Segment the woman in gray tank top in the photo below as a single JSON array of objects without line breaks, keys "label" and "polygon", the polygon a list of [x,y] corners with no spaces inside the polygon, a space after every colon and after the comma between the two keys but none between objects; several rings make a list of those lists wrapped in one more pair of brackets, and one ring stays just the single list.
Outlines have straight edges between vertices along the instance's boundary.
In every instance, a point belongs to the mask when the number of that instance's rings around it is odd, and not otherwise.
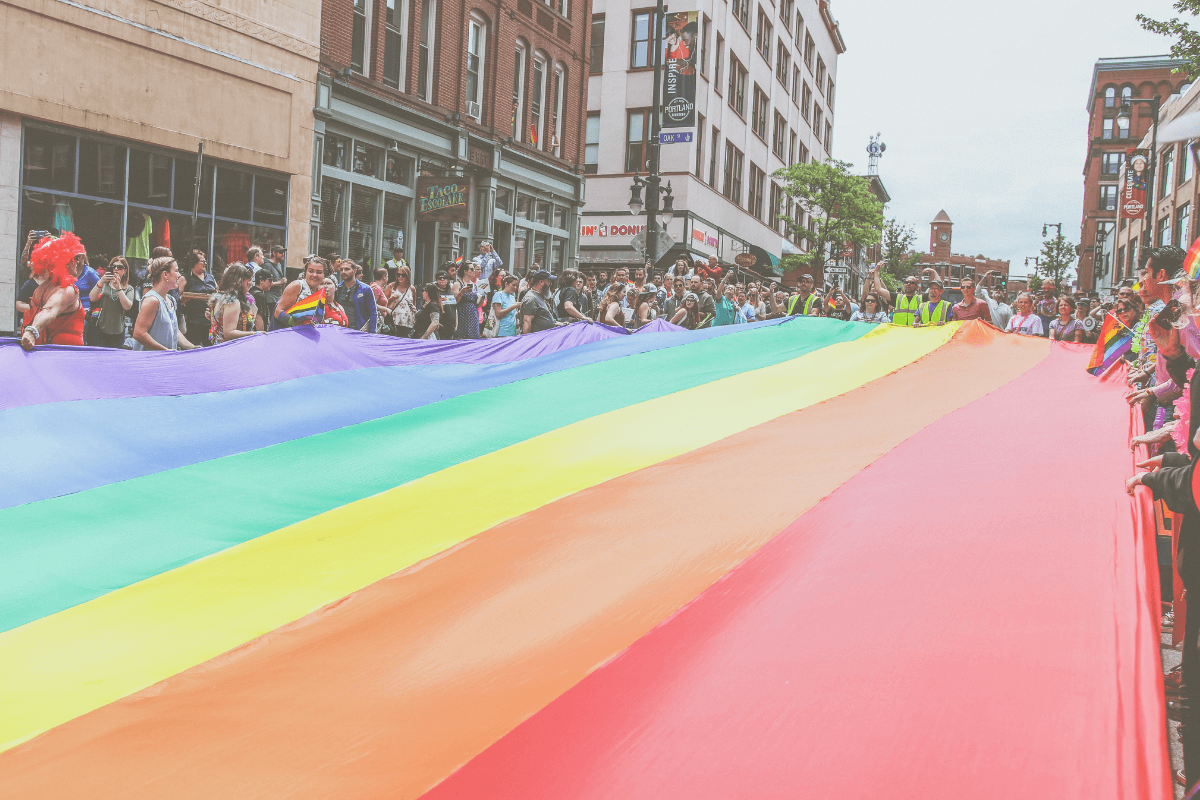
[{"label": "woman in gray tank top", "polygon": [[193,345],[179,332],[177,314],[173,299],[168,296],[168,292],[175,287],[179,278],[179,268],[174,259],[169,257],[152,259],[148,265],[148,277],[153,287],[144,294],[133,332],[134,350],[160,350],[193,349]]}]

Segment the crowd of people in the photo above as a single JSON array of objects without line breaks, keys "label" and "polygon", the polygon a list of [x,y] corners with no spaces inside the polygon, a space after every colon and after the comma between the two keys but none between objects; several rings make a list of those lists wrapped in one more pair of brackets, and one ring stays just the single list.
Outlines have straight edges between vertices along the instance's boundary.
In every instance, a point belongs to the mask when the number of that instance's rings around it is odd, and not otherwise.
[{"label": "crowd of people", "polygon": [[[23,260],[32,273],[17,295],[24,345],[49,342],[132,349],[191,349],[299,324],[325,323],[401,337],[448,340],[517,336],[581,320],[634,331],[658,319],[689,330],[804,315],[868,323],[917,327],[978,319],[1015,334],[1082,343],[1094,342],[1107,314],[1129,320],[1145,312],[1128,286],[1105,304],[1083,293],[1058,293],[1053,280],[1043,283],[1037,296],[1021,292],[1010,307],[1003,287],[990,292],[969,276],[960,280],[958,301],[946,300],[942,278],[932,269],[905,278],[897,292],[887,289],[880,264],[870,268],[861,296],[852,298],[835,286],[818,287],[807,273],[792,288],[718,265],[716,257],[694,261],[684,256],[663,272],[651,264],[590,273],[568,270],[556,277],[535,263],[524,275],[511,274],[490,242],[482,242],[477,255],[445,264],[425,286],[415,285],[402,249],[395,250],[387,263],[365,274],[363,266],[348,258],[307,256],[300,277],[288,280],[283,246],[249,248],[244,262],[232,263],[213,275],[205,252],[195,248],[180,258],[159,247],[136,276],[124,257],[89,257],[81,241],[34,231],[29,235]],[[50,269],[35,266],[72,241],[68,278],[49,279]],[[320,313],[292,313],[320,298]]]}]

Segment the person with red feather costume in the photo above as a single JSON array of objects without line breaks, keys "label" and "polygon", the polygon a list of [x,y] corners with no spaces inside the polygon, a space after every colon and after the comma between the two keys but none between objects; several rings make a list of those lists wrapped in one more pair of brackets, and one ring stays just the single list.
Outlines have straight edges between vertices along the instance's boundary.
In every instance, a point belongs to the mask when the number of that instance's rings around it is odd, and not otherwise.
[{"label": "person with red feather costume", "polygon": [[35,290],[30,302],[32,318],[25,328],[20,341],[22,347],[28,351],[38,344],[60,344],[82,346],[85,314],[75,283],[81,266],[79,256],[85,255],[85,248],[77,236],[68,232],[57,238],[45,237],[37,244],[30,258],[31,273],[35,279],[44,279]]}]

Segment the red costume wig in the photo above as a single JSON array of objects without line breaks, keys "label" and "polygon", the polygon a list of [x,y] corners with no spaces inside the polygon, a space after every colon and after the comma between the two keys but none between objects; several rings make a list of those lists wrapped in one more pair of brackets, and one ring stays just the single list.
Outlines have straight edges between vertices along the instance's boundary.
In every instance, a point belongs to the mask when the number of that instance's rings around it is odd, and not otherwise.
[{"label": "red costume wig", "polygon": [[86,250],[79,238],[73,233],[67,232],[58,238],[46,237],[40,240],[31,254],[31,274],[36,277],[48,276],[53,284],[65,288],[75,284],[77,277],[71,273],[70,267],[76,256],[84,254]]}]

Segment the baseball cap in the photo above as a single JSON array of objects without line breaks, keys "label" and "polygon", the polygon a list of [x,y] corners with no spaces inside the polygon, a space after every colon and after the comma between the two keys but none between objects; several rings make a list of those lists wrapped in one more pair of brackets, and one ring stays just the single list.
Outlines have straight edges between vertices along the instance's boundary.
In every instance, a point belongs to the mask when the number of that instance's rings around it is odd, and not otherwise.
[{"label": "baseball cap", "polygon": [[944,284],[940,279],[934,278],[929,281],[929,285],[936,285],[940,288],[944,288]]},{"label": "baseball cap", "polygon": [[555,280],[556,276],[545,270],[537,270],[530,277],[530,282],[535,282],[543,280]]}]

